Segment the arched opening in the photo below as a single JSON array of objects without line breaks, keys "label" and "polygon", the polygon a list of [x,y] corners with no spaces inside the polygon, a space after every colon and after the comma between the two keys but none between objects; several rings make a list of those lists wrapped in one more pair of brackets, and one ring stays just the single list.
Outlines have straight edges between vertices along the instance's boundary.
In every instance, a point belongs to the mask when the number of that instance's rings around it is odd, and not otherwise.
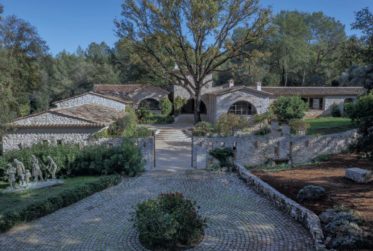
[{"label": "arched opening", "polygon": [[139,109],[144,108],[142,109],[147,109],[151,111],[159,111],[160,109],[160,105],[158,100],[151,98],[147,98],[149,99],[143,99],[139,104]]},{"label": "arched opening", "polygon": [[[186,104],[182,107],[181,112],[184,113],[191,114],[189,113],[194,113],[194,104],[195,100],[193,99],[189,99]],[[199,107],[201,114],[205,114],[207,113],[207,109],[205,104],[202,100],[200,103],[200,107]]]},{"label": "arched opening", "polygon": [[228,113],[230,113],[238,115],[253,115],[257,113],[255,107],[250,103],[246,101],[239,101],[231,105],[228,111]]}]

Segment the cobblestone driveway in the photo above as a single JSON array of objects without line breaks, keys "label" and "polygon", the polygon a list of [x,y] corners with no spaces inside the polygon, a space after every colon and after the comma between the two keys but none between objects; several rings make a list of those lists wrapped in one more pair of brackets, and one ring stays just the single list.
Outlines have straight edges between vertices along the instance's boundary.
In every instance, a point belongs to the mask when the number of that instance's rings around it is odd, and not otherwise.
[{"label": "cobblestone driveway", "polygon": [[16,226],[6,233],[0,235],[0,250],[143,250],[138,241],[137,235],[130,220],[135,205],[139,202],[157,195],[162,192],[177,191],[184,193],[187,197],[195,199],[200,207],[200,211],[208,220],[208,225],[203,242],[194,250],[312,250],[312,240],[304,228],[271,205],[269,201],[255,193],[233,174],[224,174],[188,169],[190,170],[160,171],[150,171],[139,177],[126,179],[119,185],[98,193],[59,211],[30,223]]}]

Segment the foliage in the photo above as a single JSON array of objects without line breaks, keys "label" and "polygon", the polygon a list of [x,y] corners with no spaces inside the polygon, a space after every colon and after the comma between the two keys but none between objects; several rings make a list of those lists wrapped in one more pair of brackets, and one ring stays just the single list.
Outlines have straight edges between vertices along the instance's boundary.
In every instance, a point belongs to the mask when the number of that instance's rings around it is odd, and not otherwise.
[{"label": "foliage", "polygon": [[248,126],[248,122],[246,118],[241,116],[229,113],[220,116],[216,124],[216,129],[219,134],[223,136],[228,136],[232,135],[237,131],[243,129]]},{"label": "foliage", "polygon": [[232,167],[233,163],[231,163],[231,161],[233,157],[233,150],[230,148],[216,148],[210,151],[209,150],[209,154],[218,160],[219,160],[221,168],[222,167]]},{"label": "foliage", "polygon": [[9,151],[2,156],[0,156],[0,177],[3,177],[6,166],[7,163],[11,162],[15,159],[17,159],[24,163],[25,167],[30,170],[32,169],[31,162],[31,156],[34,155],[40,160],[39,163],[43,169],[48,162],[47,156],[51,156],[57,165],[60,169],[58,173],[60,175],[66,175],[70,167],[71,163],[73,163],[80,149],[78,145],[67,145],[67,144],[52,146],[48,144],[36,144],[31,147],[18,150]]},{"label": "foliage", "polygon": [[340,117],[342,116],[340,108],[337,104],[333,103],[331,107],[331,113],[332,117]]},{"label": "foliage", "polygon": [[172,116],[165,116],[157,114],[151,114],[150,116],[142,119],[141,122],[143,124],[169,124],[174,122],[174,117]]},{"label": "foliage", "polygon": [[140,108],[136,110],[136,114],[139,122],[142,122],[152,115],[151,111],[146,107],[140,107]]},{"label": "foliage", "polygon": [[79,152],[74,161],[70,165],[69,175],[74,176],[99,175],[118,174],[130,176],[135,176],[144,170],[144,163],[141,152],[132,140],[125,140],[121,146],[105,147],[97,145],[98,146],[90,146],[86,147]]},{"label": "foliage", "polygon": [[263,135],[261,136],[269,134],[271,131],[271,129],[267,126],[263,127],[262,126],[259,130],[255,131],[255,135]]},{"label": "foliage", "polygon": [[294,120],[290,120],[289,125],[292,131],[296,133],[302,132],[306,132],[307,130],[310,126],[310,124],[303,120],[299,119],[292,119]]},{"label": "foliage", "polygon": [[297,96],[293,96],[289,97],[282,96],[277,99],[271,104],[270,109],[279,121],[282,122],[288,123],[290,120],[295,119],[301,119],[304,117],[305,113],[307,110],[307,105],[301,98]]},{"label": "foliage", "polygon": [[126,107],[126,112],[124,116],[120,118],[109,126],[108,131],[109,135],[114,136],[116,136],[133,137],[136,131],[138,120],[135,112],[132,108]]},{"label": "foliage", "polygon": [[161,113],[166,116],[170,115],[172,111],[172,104],[170,100],[166,97],[165,97],[161,99],[160,102]]},{"label": "foliage", "polygon": [[202,121],[204,122],[199,122],[194,126],[193,131],[193,136],[205,136],[213,132],[214,130],[214,128],[212,124],[208,122],[206,122]]},{"label": "foliage", "polygon": [[[201,89],[210,83],[206,80],[209,74],[223,66],[226,62],[243,54],[242,48],[260,41],[268,31],[269,13],[268,9],[261,9],[257,1],[232,0],[222,1],[195,1],[148,1],[125,0],[122,6],[122,18],[116,21],[118,36],[130,43],[134,52],[146,67],[147,71],[151,72],[155,77],[163,78],[164,82],[176,84],[185,87],[196,101],[201,100]],[[244,33],[233,42],[232,37],[233,29],[245,27]],[[200,121],[200,114],[197,108],[195,114],[195,122]]]},{"label": "foliage", "polygon": [[156,250],[160,249],[165,250],[176,250],[177,247],[184,246],[190,247],[196,244],[200,241],[203,235],[206,224],[206,220],[199,215],[196,207],[196,203],[187,199],[180,193],[167,193],[159,195],[156,199],[148,200],[137,205],[135,219],[135,227],[138,229],[140,242],[147,248],[152,250]]},{"label": "foliage", "polygon": [[88,177],[71,178],[65,179],[63,185],[48,188],[26,191],[21,193],[9,194],[4,194],[0,195],[0,232],[3,232],[20,222],[24,222],[33,220],[51,213],[61,208],[68,206],[94,193],[102,190],[106,188],[117,184],[121,181],[121,177],[116,175],[111,176],[105,176],[96,178]]},{"label": "foliage", "polygon": [[173,104],[174,102],[174,114],[177,115],[181,113],[181,110],[184,105],[187,104],[187,99],[183,98],[179,96],[178,96],[174,99]]},{"label": "foliage", "polygon": [[149,137],[153,135],[153,131],[148,128],[144,126],[137,126],[136,130],[133,136],[133,137],[138,138],[144,138]]},{"label": "foliage", "polygon": [[349,112],[350,117],[359,128],[360,138],[355,146],[356,150],[365,153],[368,157],[373,158],[373,93],[372,93],[359,97],[356,103],[351,106]]}]

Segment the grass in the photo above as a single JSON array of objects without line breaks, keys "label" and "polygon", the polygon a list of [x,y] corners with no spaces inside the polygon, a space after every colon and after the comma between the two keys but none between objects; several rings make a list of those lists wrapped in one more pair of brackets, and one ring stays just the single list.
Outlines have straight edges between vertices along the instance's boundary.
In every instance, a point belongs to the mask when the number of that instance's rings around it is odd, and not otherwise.
[{"label": "grass", "polygon": [[307,130],[307,134],[310,135],[321,135],[334,133],[346,131],[352,129],[356,127],[353,122],[349,118],[341,117],[318,117],[320,118],[305,119],[306,122],[310,124],[310,128]]},{"label": "grass", "polygon": [[[8,211],[16,211],[20,209],[25,208],[30,205],[36,202],[43,201],[49,198],[60,194],[68,190],[72,190],[79,189],[79,187],[82,187],[88,183],[96,181],[101,177],[95,177],[91,176],[89,177],[82,177],[68,178],[64,180],[64,184],[62,185],[32,190],[14,193],[0,193],[0,215]],[[5,188],[0,182],[0,187]]]}]

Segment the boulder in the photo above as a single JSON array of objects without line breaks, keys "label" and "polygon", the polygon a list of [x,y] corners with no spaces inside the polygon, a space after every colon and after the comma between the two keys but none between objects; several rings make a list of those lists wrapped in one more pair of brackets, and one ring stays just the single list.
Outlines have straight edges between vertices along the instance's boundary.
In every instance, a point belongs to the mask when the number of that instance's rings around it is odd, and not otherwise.
[{"label": "boulder", "polygon": [[372,175],[372,172],[368,170],[354,167],[355,168],[350,168],[346,169],[345,176],[345,177],[358,183],[368,183]]},{"label": "boulder", "polygon": [[324,188],[320,186],[310,185],[308,185],[299,190],[297,197],[300,201],[311,200],[316,200],[321,198],[325,196],[326,194],[326,192]]}]

